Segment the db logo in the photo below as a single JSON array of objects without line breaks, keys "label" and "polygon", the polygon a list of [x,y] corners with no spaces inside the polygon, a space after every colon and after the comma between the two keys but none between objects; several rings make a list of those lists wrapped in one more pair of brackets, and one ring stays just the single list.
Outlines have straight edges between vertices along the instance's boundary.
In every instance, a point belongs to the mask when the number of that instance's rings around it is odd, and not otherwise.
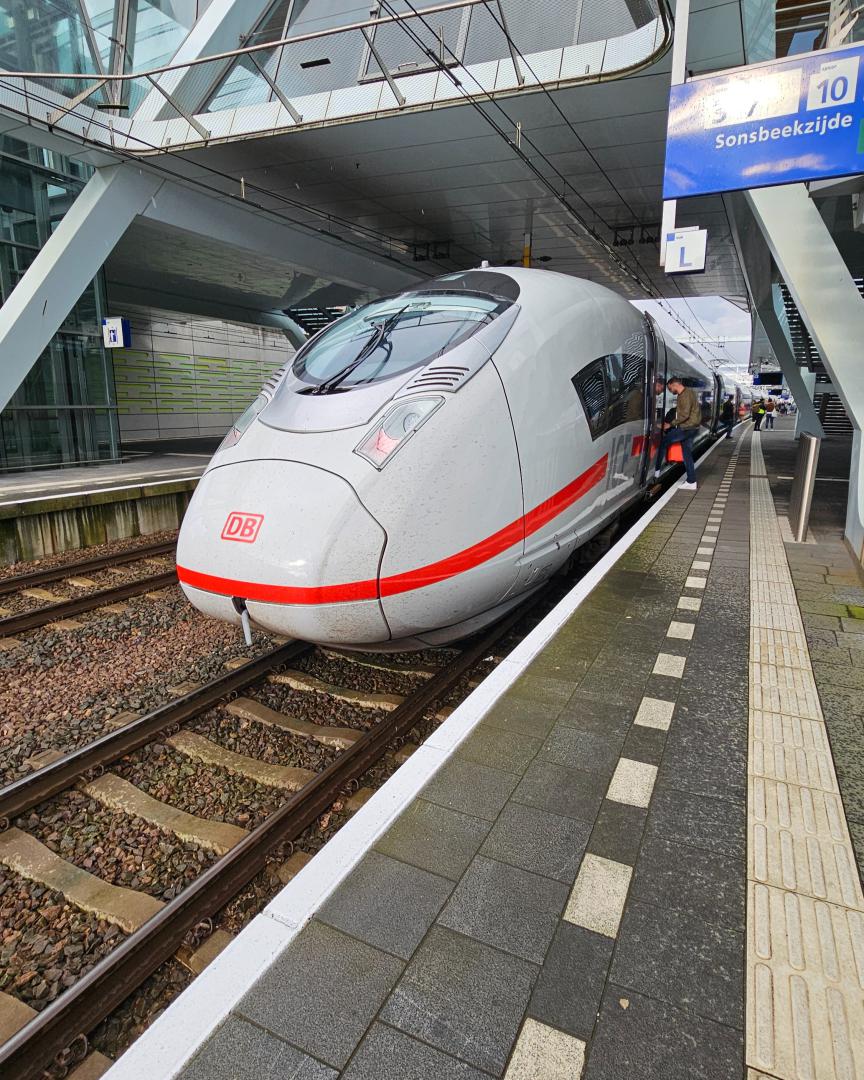
[{"label": "db logo", "polygon": [[264,519],[263,515],[237,512],[231,512],[227,518],[221,534],[221,539],[237,541],[247,543],[254,543],[257,537]]}]

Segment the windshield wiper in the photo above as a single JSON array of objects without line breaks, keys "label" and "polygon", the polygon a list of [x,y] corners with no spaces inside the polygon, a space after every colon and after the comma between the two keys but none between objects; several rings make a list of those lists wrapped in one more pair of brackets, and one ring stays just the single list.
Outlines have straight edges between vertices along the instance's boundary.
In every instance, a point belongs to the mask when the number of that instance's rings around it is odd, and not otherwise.
[{"label": "windshield wiper", "polygon": [[311,391],[311,395],[321,395],[326,394],[334,390],[360,366],[375,350],[385,342],[389,333],[399,318],[407,309],[411,305],[406,305],[379,324],[371,338],[364,345],[356,357],[343,369],[321,383]]}]

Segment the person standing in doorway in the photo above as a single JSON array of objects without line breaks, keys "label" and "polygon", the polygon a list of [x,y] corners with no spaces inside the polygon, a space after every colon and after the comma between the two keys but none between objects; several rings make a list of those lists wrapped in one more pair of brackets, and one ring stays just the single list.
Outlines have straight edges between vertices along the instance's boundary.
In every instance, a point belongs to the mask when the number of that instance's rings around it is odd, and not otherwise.
[{"label": "person standing in doorway", "polygon": [[775,410],[776,406],[773,398],[769,397],[765,404],[765,429],[774,429]]},{"label": "person standing in doorway", "polygon": [[729,395],[723,403],[720,414],[721,428],[725,430],[725,438],[731,439],[735,416],[735,408],[733,398]]},{"label": "person standing in doorway", "polygon": [[686,386],[680,378],[673,376],[667,381],[667,387],[677,398],[675,416],[671,422],[664,422],[663,427],[665,432],[659,450],[657,466],[658,473],[664,462],[666,447],[676,442],[681,444],[686,474],[686,481],[680,489],[693,491],[697,490],[693,445],[702,420],[702,412],[699,400],[695,392]]}]

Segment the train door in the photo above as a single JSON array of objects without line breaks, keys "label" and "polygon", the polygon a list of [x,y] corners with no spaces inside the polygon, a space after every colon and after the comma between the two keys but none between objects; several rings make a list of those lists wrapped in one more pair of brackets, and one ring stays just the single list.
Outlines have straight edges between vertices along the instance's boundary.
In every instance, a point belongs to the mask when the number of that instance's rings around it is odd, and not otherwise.
[{"label": "train door", "polygon": [[630,336],[619,349],[603,358],[609,390],[608,428],[610,461],[607,476],[607,503],[611,506],[627,500],[640,487],[645,449],[645,407],[647,383],[647,342],[644,334],[640,331]]},{"label": "train door", "polygon": [[715,373],[713,377],[714,385],[714,404],[712,422],[710,426],[712,433],[717,433],[720,426],[720,417],[725,397],[722,382],[719,376]]},{"label": "train door", "polygon": [[642,471],[642,484],[652,481],[663,433],[663,424],[670,406],[666,389],[667,369],[667,356],[665,344],[662,334],[656,332],[650,317],[647,321],[647,334],[649,359],[645,409],[648,420],[645,441]]}]

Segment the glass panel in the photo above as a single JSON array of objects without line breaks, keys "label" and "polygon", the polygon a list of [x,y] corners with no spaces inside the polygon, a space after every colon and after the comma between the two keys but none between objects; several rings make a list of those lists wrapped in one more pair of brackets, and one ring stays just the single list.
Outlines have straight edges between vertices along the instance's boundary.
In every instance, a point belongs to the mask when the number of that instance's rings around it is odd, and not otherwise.
[{"label": "glass panel", "polygon": [[593,439],[595,439],[605,432],[608,400],[603,360],[598,360],[572,378],[572,382],[581,400]]},{"label": "glass panel", "polygon": [[[376,27],[370,32],[376,50],[392,75],[416,73],[422,71],[437,70],[438,64],[430,59],[423,47],[432,48],[439,59],[442,55],[445,64],[455,64],[454,56],[461,61],[471,12],[468,7],[438,13],[422,19],[414,18],[398,23],[386,23]],[[382,78],[381,67],[367,48],[361,78],[365,79]],[[400,15],[411,10],[405,0],[394,0],[387,6]],[[433,6],[434,0],[427,0],[427,4],[417,4],[416,7]],[[389,9],[382,14],[392,14]],[[383,13],[379,9],[376,18]],[[440,44],[443,37],[443,52]]]},{"label": "glass panel", "polygon": [[[0,67],[9,70],[30,70],[52,72],[99,73],[98,56],[94,56],[87,30],[76,0],[0,0]],[[108,33],[94,30],[93,40],[100,57],[110,55],[110,26]],[[80,83],[51,80],[51,86],[58,91],[72,96],[82,88]]]},{"label": "glass panel", "polygon": [[[101,319],[105,308],[103,279],[101,273],[86,289],[56,335],[31,370],[0,417],[0,469],[14,469],[116,457],[118,443],[112,369],[101,343]],[[6,300],[84,185],[69,175],[72,163],[53,152],[27,149],[6,138],[0,144],[3,155],[0,171],[0,305]],[[29,156],[31,165],[17,158]]]},{"label": "glass panel", "polygon": [[[313,392],[335,392],[393,377],[444,355],[492,321],[508,307],[510,303],[476,295],[425,294],[421,292],[371,303],[336,323],[300,352],[293,366],[294,374],[302,381],[315,384]],[[276,395],[287,393],[288,383],[283,383]]]},{"label": "glass panel", "polygon": [[112,64],[112,55],[115,0],[81,0],[94,32],[94,37],[101,59],[103,70],[110,71]]},{"label": "glass panel", "polygon": [[194,24],[196,17],[196,3],[192,0],[131,0],[129,14],[129,32],[128,36],[130,61],[129,70],[134,72],[146,70],[168,63]]}]

